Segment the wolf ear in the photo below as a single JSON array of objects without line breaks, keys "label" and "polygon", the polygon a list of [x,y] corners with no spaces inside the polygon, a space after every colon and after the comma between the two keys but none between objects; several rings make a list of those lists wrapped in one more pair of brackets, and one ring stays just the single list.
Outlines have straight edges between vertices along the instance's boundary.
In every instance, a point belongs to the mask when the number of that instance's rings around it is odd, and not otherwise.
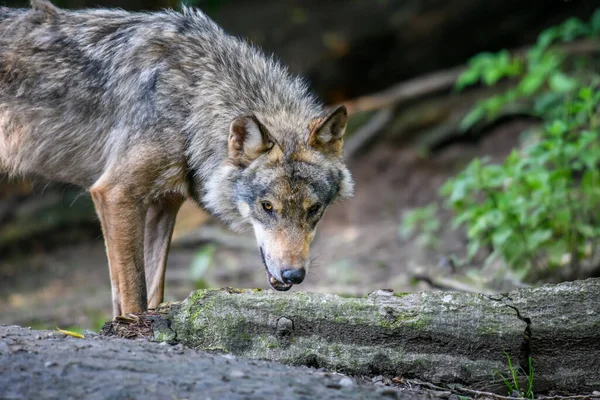
[{"label": "wolf ear", "polygon": [[43,0],[31,0],[31,5],[32,9],[37,11],[41,11],[48,16],[56,16],[58,13],[59,9],[50,2],[51,1]]},{"label": "wolf ear", "polygon": [[329,154],[341,157],[342,154],[343,136],[345,132],[348,118],[345,106],[339,106],[326,117],[318,119],[312,121],[309,127],[310,132],[308,140],[308,145],[325,154]]},{"label": "wolf ear", "polygon": [[230,160],[239,166],[246,166],[252,161],[264,153],[272,149],[274,145],[274,141],[269,134],[265,127],[253,116],[242,116],[234,119],[231,124],[228,140],[228,151]]}]

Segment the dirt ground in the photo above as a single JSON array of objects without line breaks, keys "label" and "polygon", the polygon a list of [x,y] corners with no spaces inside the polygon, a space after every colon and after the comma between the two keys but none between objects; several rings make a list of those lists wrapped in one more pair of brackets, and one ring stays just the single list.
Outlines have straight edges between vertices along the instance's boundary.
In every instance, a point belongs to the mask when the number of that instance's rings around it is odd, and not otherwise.
[{"label": "dirt ground", "polygon": [[388,386],[376,385],[369,381],[305,367],[293,367],[265,361],[249,360],[232,356],[207,353],[185,348],[180,345],[173,346],[140,340],[105,339],[92,335],[84,339],[74,338],[57,332],[29,330],[15,326],[0,326],[0,400],[21,399],[172,399],[307,399],[434,399],[433,395],[416,390],[399,390]]},{"label": "dirt ground", "polygon": [[[423,250],[414,240],[401,240],[398,234],[402,213],[411,208],[428,204],[436,199],[438,189],[445,180],[474,157],[486,155],[498,160],[509,152],[518,141],[523,122],[512,122],[494,130],[477,143],[453,144],[424,159],[413,147],[396,147],[388,141],[381,142],[348,163],[356,181],[356,194],[353,199],[331,206],[320,225],[311,253],[316,261],[303,284],[295,286],[292,290],[325,292],[349,295],[363,295],[379,288],[391,288],[397,291],[411,291],[429,289],[427,285],[412,282],[415,267],[438,268],[440,257],[461,252],[464,246],[462,235],[446,229],[440,234],[440,248]],[[108,272],[102,237],[99,233],[94,240],[75,241],[64,246],[22,257],[13,276],[0,281],[0,297],[3,303],[0,324],[16,324],[40,328],[69,327],[97,329],[110,313],[110,292]],[[197,287],[269,287],[251,234],[244,235],[234,234],[193,206],[187,204],[179,215],[174,243],[171,250],[166,279],[166,301],[181,300]]]}]

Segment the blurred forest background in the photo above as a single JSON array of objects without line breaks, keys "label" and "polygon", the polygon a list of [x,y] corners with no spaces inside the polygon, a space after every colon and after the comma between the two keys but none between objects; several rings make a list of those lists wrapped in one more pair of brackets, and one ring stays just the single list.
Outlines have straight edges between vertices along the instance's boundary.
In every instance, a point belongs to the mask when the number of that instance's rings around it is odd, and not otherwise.
[{"label": "blurred forest background", "polygon": [[[332,0],[328,1],[260,0],[196,0],[187,3],[201,8],[230,33],[246,37],[289,65],[293,72],[303,75],[327,104],[346,103],[351,114],[346,150],[347,161],[356,179],[356,198],[334,206],[327,212],[311,251],[318,262],[303,284],[292,290],[331,292],[346,295],[362,295],[381,287],[398,291],[437,290],[497,291],[544,282],[599,276],[600,144],[598,136],[599,62],[600,0]],[[76,327],[96,329],[110,314],[110,291],[103,239],[89,196],[81,189],[31,178],[17,181],[0,176],[0,322],[42,327]],[[169,260],[166,289],[167,300],[181,300],[194,288],[231,286],[268,288],[252,235],[236,235],[190,203],[180,212]],[[180,7],[177,0],[57,0],[53,2],[62,8],[109,7],[146,11]],[[28,7],[27,1],[0,1],[0,6]]]}]

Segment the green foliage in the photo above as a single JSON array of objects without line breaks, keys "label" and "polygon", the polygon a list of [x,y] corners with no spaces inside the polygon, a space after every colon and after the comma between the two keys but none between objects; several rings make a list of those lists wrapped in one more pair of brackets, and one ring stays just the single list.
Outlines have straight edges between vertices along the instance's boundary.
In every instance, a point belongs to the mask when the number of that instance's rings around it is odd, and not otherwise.
[{"label": "green foliage", "polygon": [[480,83],[490,86],[494,85],[502,79],[514,77],[519,79],[518,84],[505,92],[482,101],[462,120],[461,128],[465,131],[470,129],[484,118],[494,118],[508,106],[520,99],[533,97],[537,105],[535,115],[542,116],[546,112],[551,110],[563,96],[573,92],[581,84],[578,80],[564,72],[565,64],[565,56],[557,49],[552,49],[551,45],[559,43],[565,43],[584,36],[600,36],[600,8],[593,15],[589,22],[585,23],[576,18],[572,18],[557,26],[547,29],[539,35],[536,45],[524,56],[520,55],[512,56],[505,50],[495,53],[482,53],[473,57],[469,62],[469,68],[461,74],[456,83],[456,88],[460,90],[472,85]]},{"label": "green foliage", "polygon": [[500,164],[490,163],[488,159],[475,159],[463,171],[443,185],[440,192],[454,213],[453,223],[455,227],[465,226],[469,241],[468,257],[475,255],[480,249],[492,247],[494,256],[500,257],[513,267],[526,273],[539,259],[545,259],[553,267],[564,264],[565,254],[570,254],[570,262],[576,263],[585,252],[588,241],[600,238],[600,172],[597,165],[600,160],[600,134],[587,113],[598,106],[600,96],[586,98],[589,88],[583,88],[578,99],[565,104],[568,119],[558,119],[548,123],[543,130],[541,139],[521,151],[515,150]]},{"label": "green foliage", "polygon": [[498,371],[494,371],[497,375],[501,377],[508,389],[508,396],[513,397],[519,396],[520,398],[534,399],[533,388],[534,374],[531,357],[528,358],[528,373],[526,373],[521,368],[521,372],[525,374],[527,378],[528,385],[527,390],[521,389],[520,386],[518,376],[519,371],[513,367],[509,354],[505,352],[507,359],[510,375],[511,373],[510,380],[508,379]]},{"label": "green foliage", "polygon": [[[440,191],[446,205],[453,213],[453,226],[465,228],[468,240],[467,255],[469,259],[487,249],[488,260],[501,259],[524,277],[534,268],[570,266],[577,268],[581,260],[595,248],[600,237],[600,118],[597,112],[600,102],[600,76],[593,70],[569,67],[564,57],[550,45],[586,35],[600,34],[600,9],[592,17],[588,24],[574,18],[541,33],[535,46],[521,62],[504,51],[495,55],[485,54],[474,57],[469,68],[458,80],[457,87],[462,88],[480,81],[489,86],[506,77],[519,77],[515,84],[503,94],[481,101],[464,119],[463,128],[472,126],[484,117],[491,117],[520,98],[527,97],[533,100],[531,112],[543,121],[543,126],[523,149],[515,150],[501,163],[493,163],[487,158],[473,160],[464,170],[444,184]],[[437,229],[435,205],[406,213],[402,226],[402,232],[408,235],[420,227],[427,237],[434,236]]]},{"label": "green foliage", "polygon": [[194,284],[197,289],[206,289],[211,287],[206,278],[206,274],[213,263],[214,255],[216,251],[216,246],[211,244],[203,247],[199,250],[196,253],[189,268],[189,275]]},{"label": "green foliage", "polygon": [[434,247],[438,244],[436,234],[440,226],[440,222],[437,216],[438,209],[436,205],[433,204],[428,206],[408,211],[404,214],[399,231],[400,237],[406,239],[416,233],[418,233],[417,241],[421,246],[428,247]]}]

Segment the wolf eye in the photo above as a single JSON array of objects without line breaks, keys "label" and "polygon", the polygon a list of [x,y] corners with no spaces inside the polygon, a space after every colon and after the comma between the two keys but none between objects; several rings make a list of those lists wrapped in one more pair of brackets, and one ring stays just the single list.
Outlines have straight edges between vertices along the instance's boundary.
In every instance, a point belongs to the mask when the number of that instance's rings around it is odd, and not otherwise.
[{"label": "wolf eye", "polygon": [[264,201],[261,203],[263,208],[266,212],[272,212],[273,208],[272,204],[271,203],[267,201]]},{"label": "wolf eye", "polygon": [[308,210],[309,215],[313,215],[317,213],[320,209],[322,207],[318,204],[314,204],[316,205],[311,206]]}]

